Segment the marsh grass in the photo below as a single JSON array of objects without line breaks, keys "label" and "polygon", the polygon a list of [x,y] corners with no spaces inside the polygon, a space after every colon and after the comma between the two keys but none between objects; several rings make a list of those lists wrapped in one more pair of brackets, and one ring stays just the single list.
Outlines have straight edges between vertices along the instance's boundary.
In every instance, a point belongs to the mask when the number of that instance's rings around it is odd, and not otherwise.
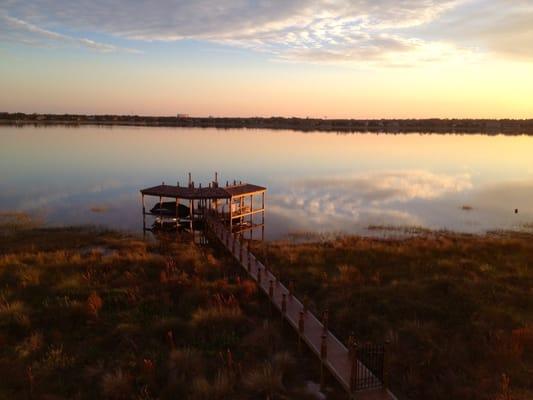
[{"label": "marsh grass", "polygon": [[[174,236],[154,242],[146,242],[124,234],[91,228],[51,228],[20,225],[2,230],[0,245],[0,398],[144,399],[203,398],[207,399],[252,398],[256,392],[252,385],[249,391],[243,381],[244,371],[262,368],[263,360],[272,356],[274,342],[277,349],[284,349],[279,331],[274,341],[272,330],[262,328],[268,308],[252,283],[243,277],[242,270],[223,254]],[[300,375],[287,373],[287,393],[298,399],[304,383]],[[277,365],[289,368],[290,355],[278,356]],[[261,350],[250,357],[252,348]],[[253,343],[245,341],[253,334]]]},{"label": "marsh grass", "polygon": [[388,355],[393,389],[403,397],[418,399],[474,399],[493,400],[501,391],[499,386],[502,374],[508,376],[511,399],[533,398],[531,375],[533,360],[530,331],[533,324],[533,235],[527,233],[493,232],[482,236],[433,232],[404,238],[369,238],[344,236],[328,242],[302,243],[278,242],[257,250],[257,254],[266,254],[267,265],[288,280],[293,279],[298,297],[307,298],[311,309],[320,314],[325,308],[329,309],[329,326],[344,340],[353,332],[359,341],[390,342]]}]

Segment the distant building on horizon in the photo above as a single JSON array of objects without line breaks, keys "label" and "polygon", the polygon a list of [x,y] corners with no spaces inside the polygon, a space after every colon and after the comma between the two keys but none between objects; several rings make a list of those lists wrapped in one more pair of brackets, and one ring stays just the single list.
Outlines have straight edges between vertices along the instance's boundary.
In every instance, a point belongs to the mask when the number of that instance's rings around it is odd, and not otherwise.
[{"label": "distant building on horizon", "polygon": [[178,114],[176,115],[178,119],[181,118],[188,118],[190,117],[189,114],[180,113],[176,113]]}]

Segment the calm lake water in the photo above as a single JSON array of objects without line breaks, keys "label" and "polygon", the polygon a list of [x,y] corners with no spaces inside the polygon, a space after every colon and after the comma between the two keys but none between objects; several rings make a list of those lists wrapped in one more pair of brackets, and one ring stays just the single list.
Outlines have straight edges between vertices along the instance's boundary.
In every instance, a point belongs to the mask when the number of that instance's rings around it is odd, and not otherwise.
[{"label": "calm lake water", "polygon": [[369,226],[414,226],[470,232],[481,232],[494,229],[531,229],[533,220],[533,137],[430,135],[345,134],[258,130],[225,130],[190,128],[104,127],[0,127],[0,211],[24,211],[39,216],[52,225],[93,224],[137,231],[143,230],[139,189],[165,182],[171,184],[187,182],[187,172],[192,172],[195,182],[208,183],[218,170],[220,182],[236,179],[267,186],[266,238],[275,239],[296,232],[336,233],[340,232],[370,234]]}]

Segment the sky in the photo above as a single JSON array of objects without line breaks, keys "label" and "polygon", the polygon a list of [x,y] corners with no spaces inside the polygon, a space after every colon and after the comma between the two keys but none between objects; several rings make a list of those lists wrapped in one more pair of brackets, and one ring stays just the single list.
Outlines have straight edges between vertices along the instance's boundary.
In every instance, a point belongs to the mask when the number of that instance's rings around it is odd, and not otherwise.
[{"label": "sky", "polygon": [[171,115],[182,113],[194,116],[286,116],[344,118],[533,118],[533,0],[160,0],[156,2],[133,0],[99,0],[85,1],[63,0],[0,0],[0,112]]}]

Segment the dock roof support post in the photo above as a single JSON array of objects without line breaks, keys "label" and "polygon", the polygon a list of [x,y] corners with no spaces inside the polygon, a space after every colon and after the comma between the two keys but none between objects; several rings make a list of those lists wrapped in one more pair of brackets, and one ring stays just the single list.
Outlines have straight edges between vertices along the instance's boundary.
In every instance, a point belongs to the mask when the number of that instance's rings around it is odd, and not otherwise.
[{"label": "dock roof support post", "polygon": [[146,230],[146,219],[145,202],[145,197],[143,193],[142,196],[142,204],[143,222],[143,234]]},{"label": "dock roof support post", "polygon": [[243,241],[241,240],[239,240],[239,260],[242,265],[243,262]]},{"label": "dock roof support post", "polygon": [[250,229],[250,240],[253,240],[253,230],[254,232],[253,225],[254,218],[253,211],[253,194],[251,194],[250,197],[250,227],[253,229]]},{"label": "dock roof support post", "polygon": [[190,221],[189,226],[190,224],[190,231],[193,232],[193,226],[194,208],[194,204],[193,200],[190,200],[189,203],[189,217]]},{"label": "dock roof support post", "polygon": [[264,225],[265,223],[265,192],[263,192],[262,195],[262,214],[261,212],[262,220],[262,228],[261,226],[262,234],[262,238],[261,236],[262,241],[264,241],[264,237],[265,229]]},{"label": "dock roof support post", "polygon": [[[176,197],[176,228],[180,227],[179,226],[179,198]],[[178,232],[178,229],[175,230]]]},{"label": "dock roof support post", "polygon": [[232,232],[233,228],[233,197],[231,197],[229,203],[229,224],[230,232]]}]

